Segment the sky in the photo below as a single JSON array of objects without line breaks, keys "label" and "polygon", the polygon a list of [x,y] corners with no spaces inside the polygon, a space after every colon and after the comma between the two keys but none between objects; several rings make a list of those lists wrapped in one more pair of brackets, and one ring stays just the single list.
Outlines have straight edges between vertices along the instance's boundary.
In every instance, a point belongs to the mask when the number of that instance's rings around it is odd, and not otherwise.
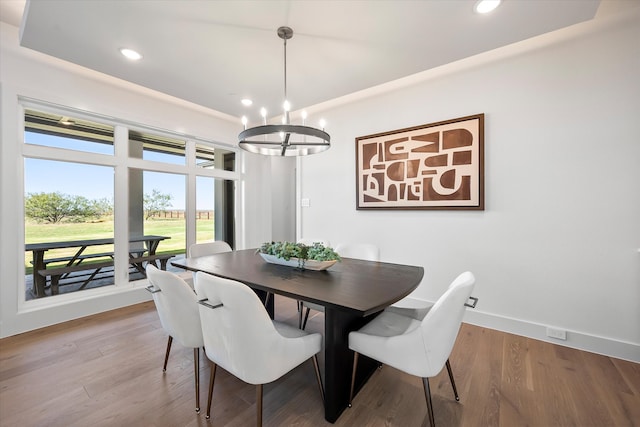
[{"label": "sky", "polygon": [[[70,195],[79,195],[91,200],[106,198],[113,201],[114,171],[111,167],[26,158],[25,163],[25,193],[54,192],[59,192]],[[171,194],[172,198],[170,210],[185,210],[186,176],[174,174],[144,171],[144,194],[150,194],[154,188],[165,194]],[[104,154],[113,154],[113,145],[95,143],[26,132],[25,137],[27,142],[40,145],[52,146]],[[214,210],[214,178],[198,177],[196,186],[197,210]],[[175,156],[164,156],[160,154],[145,152],[144,159],[176,163]]]}]

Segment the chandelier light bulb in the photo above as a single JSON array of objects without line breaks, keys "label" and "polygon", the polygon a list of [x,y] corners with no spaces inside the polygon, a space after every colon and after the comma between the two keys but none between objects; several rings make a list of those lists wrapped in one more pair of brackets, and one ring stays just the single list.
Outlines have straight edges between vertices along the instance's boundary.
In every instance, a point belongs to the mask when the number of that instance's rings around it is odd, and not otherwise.
[{"label": "chandelier light bulb", "polygon": [[246,116],[242,116],[242,123],[244,127],[244,129],[246,129],[248,121],[247,117]]},{"label": "chandelier light bulb", "polygon": [[326,121],[323,119],[321,119],[319,123],[320,127],[324,130],[324,129],[326,125]]}]

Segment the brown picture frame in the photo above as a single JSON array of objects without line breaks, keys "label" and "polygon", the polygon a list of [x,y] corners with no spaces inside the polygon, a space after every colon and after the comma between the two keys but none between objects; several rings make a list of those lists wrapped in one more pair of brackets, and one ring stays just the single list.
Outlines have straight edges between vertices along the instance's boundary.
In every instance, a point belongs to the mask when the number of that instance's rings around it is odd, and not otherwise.
[{"label": "brown picture frame", "polygon": [[357,210],[376,209],[394,209],[411,210],[415,209],[442,210],[484,210],[484,113],[434,123],[356,138],[356,206]]}]

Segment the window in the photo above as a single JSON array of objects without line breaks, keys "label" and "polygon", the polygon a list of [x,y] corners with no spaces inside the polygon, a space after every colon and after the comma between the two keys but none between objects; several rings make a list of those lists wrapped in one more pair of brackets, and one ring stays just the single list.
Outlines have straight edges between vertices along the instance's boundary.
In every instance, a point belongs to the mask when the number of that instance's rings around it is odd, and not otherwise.
[{"label": "window", "polygon": [[144,132],[134,131],[129,131],[129,156],[136,158],[141,158],[148,160],[184,165],[185,164],[186,142],[178,139],[163,137]]},{"label": "window", "polygon": [[[113,221],[113,168],[109,167],[58,161],[25,158],[25,240],[26,244],[24,261],[25,265],[26,299],[34,296],[39,297],[52,293],[52,277],[40,273],[45,269],[66,268],[69,264],[82,263],[103,263],[112,259],[114,230]],[[103,270],[90,278],[92,271],[87,270],[82,274],[66,275],[62,277],[53,277],[55,281],[63,280],[65,291],[75,291],[87,289],[99,284],[103,286],[113,285],[113,275],[106,275]],[[108,242],[102,245],[84,246],[73,246],[62,242],[97,240]]]},{"label": "window", "polygon": [[97,153],[114,155],[114,130],[112,126],[58,114],[48,113],[25,109],[25,143]]},{"label": "window", "polygon": [[215,188],[216,182],[215,178],[198,176],[196,180],[196,243],[203,243],[215,241],[215,223],[214,219],[215,211]]},{"label": "window", "polygon": [[235,153],[232,151],[216,148],[200,143],[196,143],[196,163],[198,167],[209,169],[220,169],[230,171],[235,171]]},{"label": "window", "polygon": [[[213,240],[225,240],[233,246],[235,230],[234,207],[234,181],[240,175],[235,173],[235,152],[181,135],[153,130],[82,112],[68,112],[44,105],[32,105],[31,100],[25,107],[24,147],[25,220],[25,300],[47,297],[65,298],[65,294],[109,286],[113,288],[143,279],[146,266],[150,261],[160,267],[171,268],[167,257],[184,256],[189,243]],[[196,204],[189,206],[189,194]]]},{"label": "window", "polygon": [[141,236],[163,236],[156,247],[145,246],[142,242],[138,242],[138,249],[145,251],[146,256],[157,254],[184,254],[186,250],[186,204],[186,179],[185,175],[142,170],[131,168],[129,172],[129,235],[133,238]]}]

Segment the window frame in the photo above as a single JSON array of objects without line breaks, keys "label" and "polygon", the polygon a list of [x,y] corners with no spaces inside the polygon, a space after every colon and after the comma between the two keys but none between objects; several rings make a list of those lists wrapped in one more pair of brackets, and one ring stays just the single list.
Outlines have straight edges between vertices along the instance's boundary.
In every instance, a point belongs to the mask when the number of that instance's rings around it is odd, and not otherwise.
[{"label": "window frame", "polygon": [[[25,222],[24,217],[25,176],[24,159],[29,158],[79,163],[90,165],[113,167],[114,173],[114,285],[58,295],[54,298],[50,297],[30,300],[25,299],[26,285],[23,273],[19,286],[19,310],[49,305],[52,298],[57,303],[61,301],[72,301],[92,297],[103,294],[115,293],[146,285],[146,279],[129,282],[128,275],[128,244],[129,188],[128,175],[131,168],[147,171],[185,175],[185,185],[186,249],[196,241],[196,180],[198,176],[230,181],[234,182],[234,220],[237,225],[238,182],[242,177],[238,167],[239,153],[236,148],[195,137],[103,115],[19,97],[18,102],[19,111],[20,153],[22,164],[20,168],[21,196],[21,247],[24,251]],[[114,127],[114,154],[103,154],[32,144],[24,142],[26,109],[65,116],[72,116],[78,118]],[[129,157],[129,131],[155,135],[159,137],[185,140],[185,165]],[[209,169],[197,165],[196,157],[196,144],[233,153],[236,157],[234,171],[213,168]],[[237,242],[238,231],[236,226],[232,239]]]}]

